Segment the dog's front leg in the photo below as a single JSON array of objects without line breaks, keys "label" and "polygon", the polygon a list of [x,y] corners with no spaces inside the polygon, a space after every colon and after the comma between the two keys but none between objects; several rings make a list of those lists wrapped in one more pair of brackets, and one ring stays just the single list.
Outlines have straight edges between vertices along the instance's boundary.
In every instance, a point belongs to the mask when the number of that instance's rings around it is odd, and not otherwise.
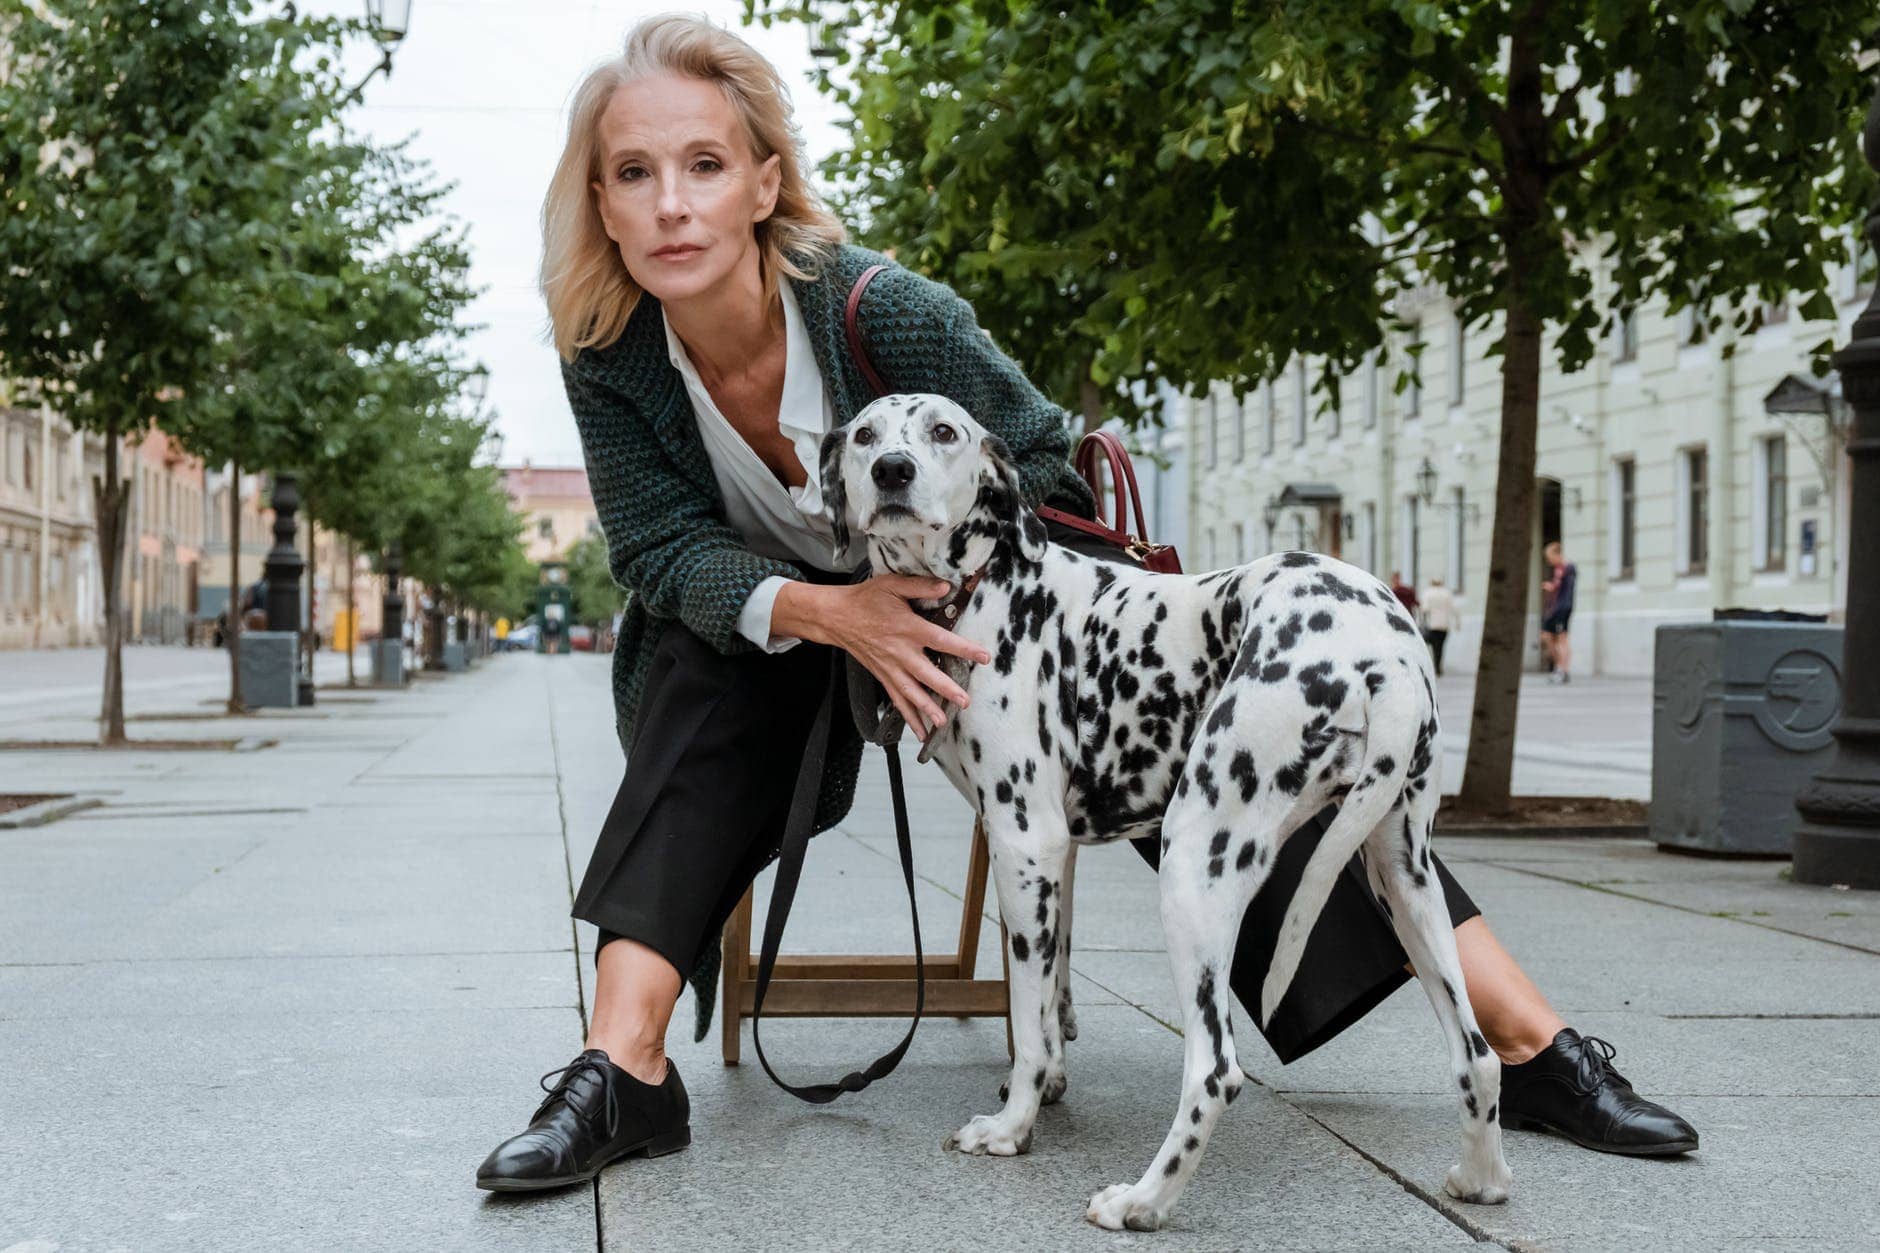
[{"label": "dog's front leg", "polygon": [[1003,1107],[997,1114],[977,1116],[943,1142],[943,1148],[976,1154],[1013,1155],[1029,1151],[1039,1106],[1062,1095],[1065,1081],[1063,1044],[1053,992],[1059,955],[1058,931],[1063,869],[1069,841],[1063,820],[1054,820],[1042,796],[1015,796],[1015,804],[985,814],[993,877],[1010,944],[1009,986],[1014,1058]]}]

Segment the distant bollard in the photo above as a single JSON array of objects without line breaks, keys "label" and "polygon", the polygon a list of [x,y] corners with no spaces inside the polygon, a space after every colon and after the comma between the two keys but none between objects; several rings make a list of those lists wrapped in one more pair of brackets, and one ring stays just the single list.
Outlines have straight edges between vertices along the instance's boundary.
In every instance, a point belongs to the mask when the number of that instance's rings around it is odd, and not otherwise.
[{"label": "distant bollard", "polygon": [[1794,793],[1831,752],[1830,726],[1841,708],[1842,628],[1818,623],[1739,620],[1661,626],[1656,630],[1653,687],[1651,838],[1662,846],[1729,854],[1779,854],[1789,852],[1797,816],[1793,806]]}]

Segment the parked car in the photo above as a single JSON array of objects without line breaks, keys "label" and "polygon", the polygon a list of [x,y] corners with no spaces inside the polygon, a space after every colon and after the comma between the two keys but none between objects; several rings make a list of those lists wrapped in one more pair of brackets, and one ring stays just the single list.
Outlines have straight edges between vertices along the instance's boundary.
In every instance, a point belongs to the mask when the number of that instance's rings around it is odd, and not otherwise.
[{"label": "parked car", "polygon": [[539,626],[532,622],[511,629],[503,643],[505,651],[529,651],[535,649],[539,633]]},{"label": "parked car", "polygon": [[575,624],[569,628],[569,644],[573,651],[593,651],[595,647],[595,633],[592,627],[582,624]]}]

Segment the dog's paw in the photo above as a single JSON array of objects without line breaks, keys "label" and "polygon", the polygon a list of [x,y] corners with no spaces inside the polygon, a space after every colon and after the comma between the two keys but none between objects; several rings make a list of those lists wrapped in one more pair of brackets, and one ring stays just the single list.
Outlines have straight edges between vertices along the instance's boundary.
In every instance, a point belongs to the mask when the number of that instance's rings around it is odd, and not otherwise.
[{"label": "dog's paw", "polygon": [[1099,1227],[1112,1230],[1156,1231],[1167,1218],[1167,1211],[1157,1207],[1136,1195],[1137,1184],[1115,1184],[1093,1195],[1086,1213],[1086,1219]]},{"label": "dog's paw", "polygon": [[1029,1153],[1032,1143],[1032,1129],[1028,1127],[1020,1135],[1002,1125],[997,1115],[981,1115],[974,1118],[957,1132],[948,1135],[943,1141],[942,1149],[976,1155],[1013,1156]]},{"label": "dog's paw", "polygon": [[1458,1163],[1448,1171],[1445,1180],[1445,1191],[1452,1197],[1465,1203],[1489,1205],[1504,1203],[1509,1199],[1512,1185],[1512,1176],[1505,1166],[1496,1169],[1470,1171]]}]

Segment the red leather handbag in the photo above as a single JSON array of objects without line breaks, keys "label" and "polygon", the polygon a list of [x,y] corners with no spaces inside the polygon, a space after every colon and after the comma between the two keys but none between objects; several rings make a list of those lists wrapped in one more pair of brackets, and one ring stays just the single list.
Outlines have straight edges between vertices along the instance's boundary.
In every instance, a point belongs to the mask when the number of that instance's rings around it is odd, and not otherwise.
[{"label": "red leather handbag", "polygon": [[[1139,490],[1129,455],[1119,438],[1105,429],[1087,433],[1077,446],[1072,465],[1090,486],[1100,510],[1107,489],[1099,470],[1099,456],[1109,471],[1107,494],[1114,503],[1114,525],[1109,526],[1046,505],[1035,510],[1041,519],[1058,522],[1120,547],[1146,569],[1160,573],[1181,574],[1180,560],[1173,545],[1153,543],[1148,539]],[[857,309],[867,284],[886,267],[874,266],[864,271],[850,292],[845,309],[845,329],[852,357],[877,397],[888,391],[865,351],[857,325]],[[1127,529],[1128,515],[1133,508],[1136,530],[1132,535]]]},{"label": "red leather handbag", "polygon": [[[1064,524],[1116,545],[1151,572],[1177,574],[1182,572],[1175,546],[1148,541],[1141,499],[1129,454],[1115,434],[1103,429],[1086,434],[1076,449],[1073,465],[1090,486],[1101,508],[1107,490],[1097,463],[1100,455],[1109,472],[1108,493],[1114,504],[1114,525],[1106,526],[1050,506],[1038,507],[1038,517]],[[1127,520],[1132,509],[1137,530],[1132,534],[1127,529]]]}]

